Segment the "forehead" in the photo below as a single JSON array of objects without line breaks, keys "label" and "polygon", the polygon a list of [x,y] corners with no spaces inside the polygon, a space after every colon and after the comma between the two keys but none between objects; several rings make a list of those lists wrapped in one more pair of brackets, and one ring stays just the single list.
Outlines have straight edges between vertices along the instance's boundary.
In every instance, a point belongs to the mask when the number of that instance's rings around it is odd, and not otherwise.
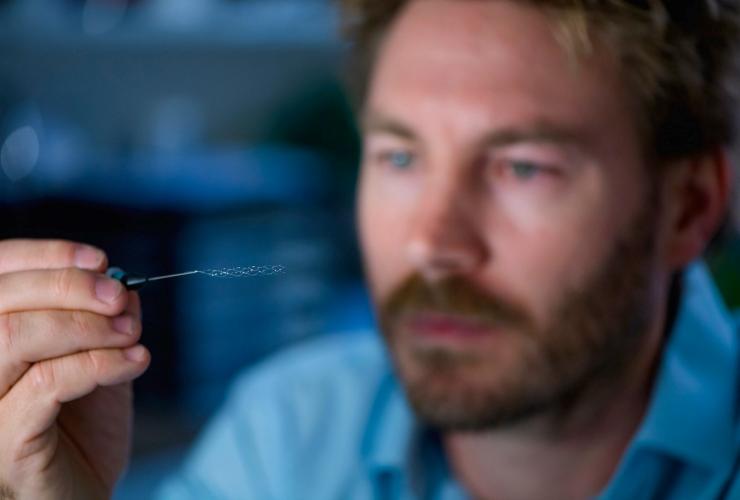
[{"label": "forehead", "polygon": [[532,122],[553,122],[573,128],[588,130],[603,124],[605,115],[610,117],[609,127],[632,127],[629,100],[622,83],[616,58],[596,39],[590,52],[573,56],[557,40],[557,23],[542,10],[509,0],[416,0],[409,3],[396,20],[380,49],[366,107],[374,111],[391,112],[398,118],[423,121],[426,116],[440,118],[449,125],[464,121],[466,126],[526,125]]}]

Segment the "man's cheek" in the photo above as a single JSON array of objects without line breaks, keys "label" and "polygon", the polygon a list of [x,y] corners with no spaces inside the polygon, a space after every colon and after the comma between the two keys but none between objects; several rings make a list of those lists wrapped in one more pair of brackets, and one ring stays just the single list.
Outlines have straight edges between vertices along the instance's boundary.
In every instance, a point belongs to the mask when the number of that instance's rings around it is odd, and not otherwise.
[{"label": "man's cheek", "polygon": [[411,272],[408,260],[405,237],[405,227],[403,217],[389,217],[388,212],[381,208],[367,213],[368,217],[363,223],[362,245],[368,276],[376,293],[381,294],[387,294]]},{"label": "man's cheek", "polygon": [[363,253],[367,278],[368,283],[376,306],[380,305],[393,289],[394,277],[398,272],[396,270],[398,258],[394,253],[392,247],[389,248],[386,241],[381,237],[382,232],[376,231],[377,232],[366,235],[363,240]]},{"label": "man's cheek", "polygon": [[554,229],[555,225],[546,225],[534,228],[530,231],[511,232],[507,237],[498,240],[493,261],[493,280],[504,284],[514,299],[527,306],[536,324],[541,326],[547,321],[553,306],[561,300],[563,290],[577,289],[591,273],[598,262],[603,239],[593,230],[585,229],[574,220],[570,225],[561,223]]}]

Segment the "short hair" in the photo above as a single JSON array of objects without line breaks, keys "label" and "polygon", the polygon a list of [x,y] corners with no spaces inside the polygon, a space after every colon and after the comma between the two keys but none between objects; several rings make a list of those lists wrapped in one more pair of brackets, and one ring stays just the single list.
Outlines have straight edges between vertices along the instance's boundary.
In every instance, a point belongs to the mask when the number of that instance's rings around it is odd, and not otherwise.
[{"label": "short hair", "polygon": [[[736,54],[740,25],[737,0],[508,0],[544,9],[555,24],[557,38],[569,52],[589,50],[594,35],[605,42],[618,56],[627,85],[640,110],[638,118],[646,154],[656,160],[670,160],[697,155],[717,147],[729,146],[734,139],[737,80]],[[338,0],[342,11],[344,32],[354,46],[353,71],[358,78],[354,85],[359,102],[363,102],[378,46],[401,9],[413,0]]]}]

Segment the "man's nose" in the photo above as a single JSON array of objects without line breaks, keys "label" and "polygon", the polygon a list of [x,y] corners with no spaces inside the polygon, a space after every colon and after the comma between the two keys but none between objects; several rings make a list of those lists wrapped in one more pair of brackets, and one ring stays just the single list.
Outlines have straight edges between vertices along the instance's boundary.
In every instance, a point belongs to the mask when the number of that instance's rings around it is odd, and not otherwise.
[{"label": "man's nose", "polygon": [[431,282],[438,281],[451,276],[468,274],[479,268],[488,257],[488,249],[485,241],[482,237],[479,225],[481,218],[469,196],[455,189],[439,189],[427,195],[418,211],[407,244],[407,255],[410,262],[421,275]]}]

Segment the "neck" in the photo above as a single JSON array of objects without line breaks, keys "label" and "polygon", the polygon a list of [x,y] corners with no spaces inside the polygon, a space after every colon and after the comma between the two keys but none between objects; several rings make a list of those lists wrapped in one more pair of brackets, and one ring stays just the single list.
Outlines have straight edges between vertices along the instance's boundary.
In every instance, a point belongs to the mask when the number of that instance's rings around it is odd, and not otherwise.
[{"label": "neck", "polygon": [[443,443],[454,474],[474,498],[491,500],[528,499],[583,499],[595,496],[605,487],[616,470],[627,446],[642,420],[647,406],[654,373],[663,339],[664,319],[652,329],[639,360],[635,360],[631,371],[607,387],[601,386],[582,398],[566,413],[558,412],[551,415],[541,415],[513,426],[479,433],[449,433],[443,436]]}]

